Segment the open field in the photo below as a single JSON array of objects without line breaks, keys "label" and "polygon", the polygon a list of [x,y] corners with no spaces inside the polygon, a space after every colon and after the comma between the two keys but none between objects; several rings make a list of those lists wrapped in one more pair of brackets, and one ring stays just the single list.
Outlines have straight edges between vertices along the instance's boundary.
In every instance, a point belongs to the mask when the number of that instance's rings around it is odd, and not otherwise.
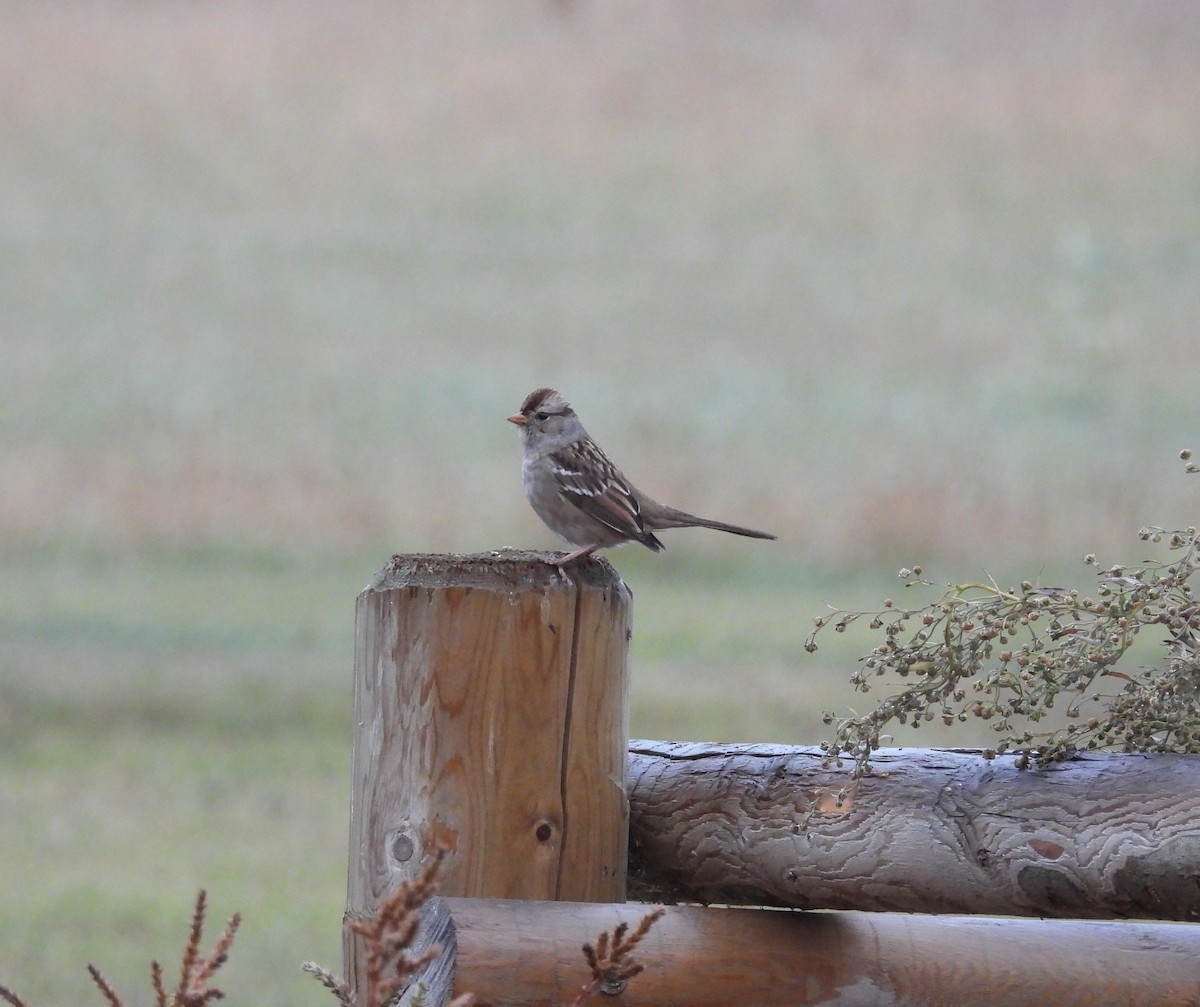
[{"label": "open field", "polygon": [[635,593],[635,735],[813,743],[821,709],[866,705],[844,685],[844,671],[871,641],[852,636],[809,658],[800,644],[824,603],[868,606],[897,591],[895,569],[919,562],[936,581],[1021,577],[1088,587],[1085,551],[1109,561],[1141,559],[1138,526],[1196,524],[1198,482],[1181,474],[1178,449],[1198,448],[1196,330],[1200,298],[1200,24],[1187,2],[657,3],[534,0],[508,3],[64,3],[0,6],[0,979],[39,1007],[90,999],[84,964],[93,960],[133,1000],[154,957],[172,966],[196,888],[209,887],[214,918],[245,912],[226,987],[232,999],[267,1007],[327,996],[297,970],[307,957],[337,966],[345,852],[353,596],[392,552],[552,545],[520,495],[516,435],[502,420],[535,385],[558,385],[630,477],[671,504],[780,533],[778,544],[675,531],[663,556],[625,549],[613,557]]}]

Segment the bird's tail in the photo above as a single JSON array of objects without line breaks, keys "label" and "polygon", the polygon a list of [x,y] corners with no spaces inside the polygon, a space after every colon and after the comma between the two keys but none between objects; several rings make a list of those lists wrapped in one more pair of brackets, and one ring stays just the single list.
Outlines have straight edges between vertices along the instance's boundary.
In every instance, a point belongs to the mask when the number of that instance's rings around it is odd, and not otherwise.
[{"label": "bird's tail", "polygon": [[694,515],[676,509],[663,506],[660,512],[654,515],[654,530],[688,527],[702,527],[751,538],[773,540],[778,537],[773,534]]}]

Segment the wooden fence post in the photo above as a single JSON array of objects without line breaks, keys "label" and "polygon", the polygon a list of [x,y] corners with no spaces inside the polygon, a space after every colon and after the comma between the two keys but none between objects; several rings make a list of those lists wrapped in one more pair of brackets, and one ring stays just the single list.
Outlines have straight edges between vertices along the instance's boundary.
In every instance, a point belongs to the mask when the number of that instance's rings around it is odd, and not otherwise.
[{"label": "wooden fence post", "polygon": [[[628,819],[625,785],[628,733],[627,657],[631,623],[630,592],[605,561],[578,562],[562,575],[539,554],[507,552],[464,556],[394,556],[356,602],[355,714],[347,919],[369,916],[398,880],[415,878],[426,856],[440,845],[448,849],[438,886],[444,895],[480,898],[621,902],[625,895]],[[357,990],[362,972],[360,943],[347,927],[344,951],[346,979]]]}]

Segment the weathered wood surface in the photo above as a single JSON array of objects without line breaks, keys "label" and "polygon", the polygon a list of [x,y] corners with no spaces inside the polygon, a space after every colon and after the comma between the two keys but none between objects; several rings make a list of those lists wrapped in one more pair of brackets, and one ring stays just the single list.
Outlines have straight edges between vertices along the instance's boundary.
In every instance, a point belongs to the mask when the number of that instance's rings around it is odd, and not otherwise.
[{"label": "weathered wood surface", "polygon": [[[398,880],[415,878],[426,855],[439,846],[449,849],[438,878],[442,893],[485,897],[619,901],[624,895],[628,826],[624,779],[628,733],[627,658],[630,629],[630,594],[611,567],[601,561],[579,564],[562,574],[536,554],[506,553],[471,556],[396,556],[359,596],[356,604],[355,721],[347,917],[367,916]],[[357,938],[347,937],[346,970],[352,984],[356,977]]]},{"label": "weathered wood surface", "polygon": [[882,750],[872,759],[876,774],[854,784],[840,807],[835,797],[849,781],[849,770],[823,770],[818,749],[767,745],[718,745],[633,741],[629,757],[631,898],[821,908],[1074,917],[1200,920],[1200,757],[1091,754],[1041,770],[1018,770],[1008,758],[985,761],[976,753],[933,750]]},{"label": "weathered wood surface", "polygon": [[[436,946],[438,953],[415,974],[407,987],[395,1002],[397,1007],[441,1007],[452,1000],[457,958],[457,940],[454,922],[445,898],[435,896],[422,907],[420,926],[417,934],[407,949],[410,959],[419,959]],[[359,1003],[366,1003],[360,996]]]},{"label": "weathered wood surface", "polygon": [[[1200,925],[1113,923],[847,912],[843,913],[673,907],[652,928],[632,957],[647,966],[613,1002],[626,1007],[698,1007],[823,1005],[845,1007],[1045,1007],[1049,1005],[1195,1007],[1200,996]],[[448,898],[458,938],[455,993],[472,992],[496,1007],[567,1005],[590,976],[580,948],[623,920],[634,928],[647,906],[517,902]]]}]

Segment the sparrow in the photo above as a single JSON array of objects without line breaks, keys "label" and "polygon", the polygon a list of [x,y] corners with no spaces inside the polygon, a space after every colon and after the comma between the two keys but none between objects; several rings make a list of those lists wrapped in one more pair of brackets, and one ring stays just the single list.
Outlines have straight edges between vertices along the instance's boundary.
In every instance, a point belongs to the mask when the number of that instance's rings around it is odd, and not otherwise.
[{"label": "sparrow", "polygon": [[670,528],[702,527],[753,538],[774,540],[776,535],[697,516],[659,503],[634,487],[588,434],[572,407],[560,393],[550,388],[540,388],[527,395],[518,412],[506,419],[520,428],[523,445],[523,485],[530,505],[550,530],[577,549],[553,561],[559,569],[600,549],[635,541],[656,552],[665,548],[655,532]]}]

